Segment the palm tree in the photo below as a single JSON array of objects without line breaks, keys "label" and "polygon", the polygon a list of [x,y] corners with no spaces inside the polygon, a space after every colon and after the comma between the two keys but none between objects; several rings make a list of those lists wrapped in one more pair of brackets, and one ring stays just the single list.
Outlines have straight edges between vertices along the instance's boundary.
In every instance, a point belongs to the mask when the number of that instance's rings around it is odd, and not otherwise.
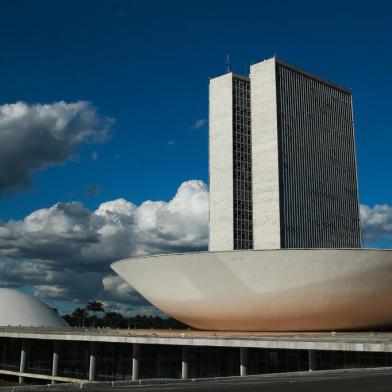
[{"label": "palm tree", "polygon": [[94,316],[93,323],[93,327],[95,327],[96,313],[99,312],[105,312],[103,307],[103,303],[100,302],[95,300],[91,300],[87,305],[87,310],[93,312]]},{"label": "palm tree", "polygon": [[76,308],[71,315],[71,316],[74,326],[84,327],[85,320],[88,318],[88,314],[85,308]]}]

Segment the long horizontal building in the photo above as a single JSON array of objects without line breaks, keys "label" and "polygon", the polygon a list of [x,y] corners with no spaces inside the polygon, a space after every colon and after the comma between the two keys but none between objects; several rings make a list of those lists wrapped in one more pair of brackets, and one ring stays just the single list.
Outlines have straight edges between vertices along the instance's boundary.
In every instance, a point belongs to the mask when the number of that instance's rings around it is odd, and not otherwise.
[{"label": "long horizontal building", "polygon": [[251,66],[250,78],[231,73],[212,79],[210,85],[209,171],[210,175],[210,227],[209,250],[304,248],[361,248],[361,243],[352,103],[351,91],[311,75],[276,58],[273,58]]},{"label": "long horizontal building", "polygon": [[20,383],[33,379],[42,381],[84,383],[90,381],[136,382],[145,379],[170,378],[180,378],[185,379],[224,376],[242,376],[255,374],[351,368],[384,367],[392,365],[392,333],[258,333],[158,330],[132,330],[57,328],[46,328],[0,327],[0,377],[19,377]]}]

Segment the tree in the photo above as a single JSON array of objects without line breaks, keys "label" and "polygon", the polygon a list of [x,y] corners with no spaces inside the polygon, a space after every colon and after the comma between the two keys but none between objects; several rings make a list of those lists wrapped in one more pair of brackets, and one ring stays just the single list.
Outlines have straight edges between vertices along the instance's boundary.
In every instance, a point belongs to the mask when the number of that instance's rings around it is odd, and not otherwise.
[{"label": "tree", "polygon": [[84,327],[85,325],[85,320],[88,319],[88,313],[85,309],[81,308],[76,308],[73,312],[70,317],[72,325],[75,326]]},{"label": "tree", "polygon": [[125,319],[124,318],[120,313],[114,312],[107,312],[104,317],[103,320],[103,325],[110,328],[119,328],[124,327],[125,323]]},{"label": "tree", "polygon": [[103,303],[100,302],[95,300],[91,300],[93,301],[88,302],[87,306],[87,310],[93,312],[94,316],[93,323],[93,327],[95,327],[95,322],[97,318],[96,315],[97,312],[105,312],[104,310]]}]

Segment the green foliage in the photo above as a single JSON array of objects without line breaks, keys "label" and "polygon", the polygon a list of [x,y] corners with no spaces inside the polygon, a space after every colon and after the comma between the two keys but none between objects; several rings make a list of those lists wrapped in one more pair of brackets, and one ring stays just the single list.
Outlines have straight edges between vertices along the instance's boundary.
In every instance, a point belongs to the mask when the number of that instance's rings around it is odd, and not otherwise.
[{"label": "green foliage", "polygon": [[[72,327],[84,327],[115,328],[128,329],[126,328],[137,329],[188,329],[188,326],[172,318],[163,318],[156,316],[139,315],[131,317],[127,317],[118,312],[109,311],[105,313],[103,307],[102,303],[95,301],[90,301],[86,307],[87,308],[77,308],[70,314],[63,316],[63,317]],[[104,312],[103,317],[96,317],[95,312]],[[94,313],[93,315],[90,315],[89,311]],[[99,306],[95,304],[101,304]]]},{"label": "green foliage", "polygon": [[75,326],[82,327],[86,326],[86,323],[89,319],[89,315],[86,309],[77,307],[72,313],[73,314],[63,316],[63,317],[71,326]]},{"label": "green foliage", "polygon": [[88,302],[86,309],[89,311],[93,312],[94,314],[97,312],[104,312],[103,303],[99,302],[95,300],[91,300],[93,301]]}]

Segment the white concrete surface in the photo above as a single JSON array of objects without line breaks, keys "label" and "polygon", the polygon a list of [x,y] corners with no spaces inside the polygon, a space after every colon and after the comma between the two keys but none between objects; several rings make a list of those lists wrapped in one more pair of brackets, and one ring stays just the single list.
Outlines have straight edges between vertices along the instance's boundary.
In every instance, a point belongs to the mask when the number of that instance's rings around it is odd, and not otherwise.
[{"label": "white concrete surface", "polygon": [[214,252],[162,255],[123,260],[112,264],[112,268],[150,302],[167,314],[196,328],[208,330],[253,331],[328,331],[362,329],[368,330],[392,325],[392,251],[385,250],[345,249],[282,249],[274,250]]},{"label": "white concrete surface", "polygon": [[72,328],[52,329],[17,327],[0,327],[0,337],[16,339],[28,339],[85,342],[116,343],[135,344],[151,344],[162,345],[228,347],[237,348],[241,347],[254,348],[281,349],[322,350],[371,352],[392,352],[392,332],[386,332],[248,332],[184,330],[128,329],[124,330],[110,329],[82,329]]},{"label": "white concrete surface", "polygon": [[33,297],[16,290],[0,288],[0,326],[29,326],[62,327],[66,327],[67,323],[51,308],[37,299]]},{"label": "white concrete surface", "polygon": [[232,72],[210,80],[209,91],[209,177],[210,197],[209,250],[230,250],[234,249],[233,230],[233,131],[233,77]]},{"label": "white concrete surface", "polygon": [[279,192],[278,141],[277,96],[276,85],[276,68],[275,57],[252,66],[250,75],[251,85],[251,112],[252,134],[252,169],[253,203],[253,229],[254,249],[277,249],[281,248],[280,235],[280,215]]},{"label": "white concrete surface", "polygon": [[[58,382],[71,383],[87,383],[87,380],[68,377],[57,377],[51,376],[44,374],[30,373],[6,370],[4,369],[0,369],[0,375],[16,376],[29,379],[34,379],[54,381]],[[21,392],[25,388],[27,389],[25,385],[21,387],[14,387],[16,391],[20,390]],[[3,390],[0,388],[0,392]],[[61,388],[58,389],[61,390]]]}]

